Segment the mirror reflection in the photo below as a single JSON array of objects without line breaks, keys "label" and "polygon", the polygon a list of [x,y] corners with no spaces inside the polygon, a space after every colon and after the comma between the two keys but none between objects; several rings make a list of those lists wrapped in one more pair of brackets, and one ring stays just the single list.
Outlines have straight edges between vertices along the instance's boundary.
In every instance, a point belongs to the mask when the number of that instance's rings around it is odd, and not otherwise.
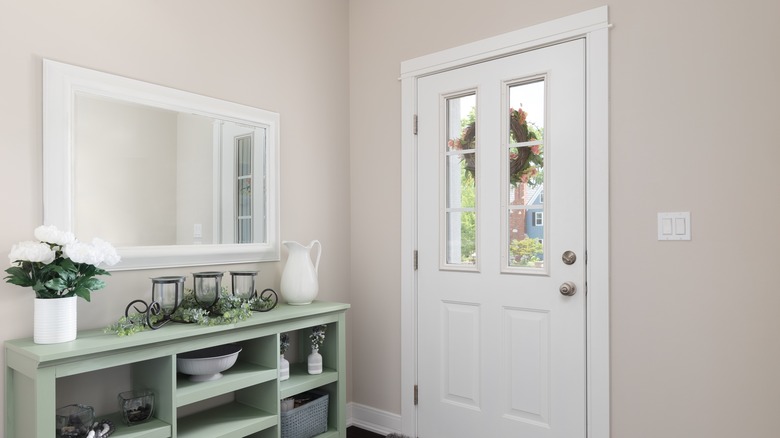
[{"label": "mirror reflection", "polygon": [[163,109],[86,93],[76,93],[73,160],[74,170],[74,231],[87,239],[101,237],[119,246],[181,245],[231,243],[261,243],[265,241],[264,180],[266,128],[244,125],[200,115]]}]

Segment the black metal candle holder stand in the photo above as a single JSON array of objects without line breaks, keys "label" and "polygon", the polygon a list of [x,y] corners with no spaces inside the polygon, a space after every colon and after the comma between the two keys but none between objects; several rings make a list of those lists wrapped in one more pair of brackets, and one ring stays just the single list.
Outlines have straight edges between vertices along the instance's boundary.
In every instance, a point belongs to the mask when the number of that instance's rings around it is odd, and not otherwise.
[{"label": "black metal candle holder stand", "polygon": [[262,300],[268,300],[272,302],[272,304],[269,308],[265,309],[261,309],[253,310],[259,312],[267,312],[275,308],[278,303],[278,295],[274,290],[270,288],[266,288],[258,295],[256,290],[253,295],[257,296]]},{"label": "black metal candle holder stand", "polygon": [[[131,307],[136,313],[145,314],[146,325],[153,330],[155,330],[174,320],[171,315],[164,314],[162,319],[154,321],[152,318],[163,312],[160,303],[154,301],[148,303],[141,299],[137,299],[128,304],[125,310],[125,317],[129,317]],[[144,307],[139,308],[139,305]]]},{"label": "black metal candle holder stand", "polygon": [[271,301],[272,305],[266,309],[252,309],[253,311],[262,312],[266,312],[276,307],[278,303],[278,295],[273,289],[267,288],[258,294],[255,285],[255,278],[259,272],[256,271],[230,271],[231,277],[232,294],[246,301],[250,301],[254,298]]},{"label": "black metal candle holder stand", "polygon": [[[183,298],[183,288],[185,277],[181,276],[152,277],[152,301],[148,303],[142,299],[138,299],[130,302],[125,309],[125,317],[129,317],[130,310],[132,309],[139,314],[145,314],[146,324],[149,328],[156,330],[171,321],[177,321],[172,317],[181,303]],[[165,289],[173,286],[173,303],[169,302],[171,297],[165,293]],[[159,318],[155,318],[161,315],[163,315]]]}]

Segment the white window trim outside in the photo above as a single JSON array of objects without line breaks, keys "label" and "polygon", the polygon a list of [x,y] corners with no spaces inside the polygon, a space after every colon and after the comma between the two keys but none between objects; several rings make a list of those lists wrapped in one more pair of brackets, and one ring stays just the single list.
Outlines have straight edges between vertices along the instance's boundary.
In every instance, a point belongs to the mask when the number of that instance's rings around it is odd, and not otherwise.
[{"label": "white window trim outside", "polygon": [[533,214],[533,225],[539,227],[539,226],[543,226],[543,212],[541,211],[534,211]]},{"label": "white window trim outside", "polygon": [[416,273],[414,269],[414,252],[416,248],[416,173],[414,119],[416,112],[416,82],[420,77],[577,38],[584,38],[586,43],[586,224],[588,293],[587,298],[587,436],[591,438],[608,438],[610,434],[609,296],[609,202],[608,97],[608,6],[597,8],[512,32],[406,61],[401,63],[402,113],[401,137],[402,181],[401,301],[402,310],[401,409],[402,433],[416,437],[417,412],[414,403],[414,386],[417,382],[416,371],[417,358],[416,345],[417,334],[416,319]]}]

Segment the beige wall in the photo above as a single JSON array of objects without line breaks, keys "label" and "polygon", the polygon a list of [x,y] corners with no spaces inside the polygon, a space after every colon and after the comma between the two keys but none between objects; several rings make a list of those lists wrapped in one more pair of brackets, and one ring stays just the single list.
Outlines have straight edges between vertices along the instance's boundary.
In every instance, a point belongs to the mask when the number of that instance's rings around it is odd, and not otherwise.
[{"label": "beige wall", "polygon": [[[350,300],[351,401],[391,412],[400,413],[400,300],[399,296],[400,110],[399,65],[400,61],[602,5],[596,0],[541,2],[494,0],[467,2],[434,0],[273,2],[269,1],[33,1],[0,0],[0,134],[0,188],[2,195],[0,250],[29,237],[41,220],[41,57],[46,57],[276,111],[282,114],[282,238],[304,241],[322,239],[324,252],[320,273],[322,299]],[[780,428],[780,378],[780,344],[776,338],[780,297],[770,280],[776,248],[780,247],[777,165],[780,155],[774,126],[780,115],[780,51],[776,50],[780,4],[764,0],[728,1],[616,0],[610,3],[611,84],[612,414],[613,438],[774,436]],[[93,303],[80,302],[81,328],[102,327],[114,319],[130,299],[148,296],[148,276],[191,272],[185,269],[119,273],[110,278],[108,288],[93,295]],[[31,292],[0,283],[0,340],[31,336]],[[655,223],[657,211],[692,211],[693,241],[672,243],[656,241]],[[261,265],[260,284],[278,286],[280,264]]]},{"label": "beige wall", "polygon": [[[177,184],[176,189],[178,201],[176,208],[176,244],[215,243],[214,234],[214,201],[218,202],[213,193],[215,171],[214,166],[214,119],[198,115],[179,113],[177,117]],[[194,238],[195,223],[202,227],[202,234],[200,238]]]},{"label": "beige wall", "polygon": [[[77,96],[75,100],[73,164],[74,170],[74,220],[73,231],[84,241],[91,241],[95,236],[104,239],[117,246],[176,245],[177,210],[176,193],[179,152],[177,148],[177,113],[171,111],[86,96]],[[106,166],[115,162],[117,166]]]},{"label": "beige wall", "polygon": [[[780,183],[776,174],[780,153],[777,130],[780,97],[779,2],[763,0],[730,1],[610,0],[610,56],[611,248],[612,436],[621,438],[680,437],[775,437],[780,429],[780,387],[779,296],[772,280],[780,238]],[[350,282],[353,322],[353,358],[352,385],[354,402],[393,412],[400,412],[399,240],[400,166],[400,102],[399,63],[404,60],[603,5],[603,0],[511,1],[396,0],[350,2],[350,118],[352,213],[352,274]],[[657,211],[691,211],[693,240],[689,242],[658,242],[656,232]]]},{"label": "beige wall", "polygon": [[[32,230],[42,222],[41,58],[48,58],[278,112],[281,116],[281,238],[306,242],[316,238],[324,244],[320,269],[321,299],[348,301],[349,242],[348,93],[348,4],[346,0],[290,2],[243,0],[219,1],[189,0],[120,0],[34,1],[0,0],[0,196],[0,252],[9,251],[13,243],[33,238]],[[108,288],[94,293],[92,303],[79,303],[80,329],[103,327],[119,317],[130,300],[150,297],[150,277],[176,273],[186,275],[209,267],[115,273],[108,280]],[[0,341],[32,335],[32,292],[0,281]],[[258,286],[278,288],[281,263],[223,267],[219,269],[259,269]]]}]

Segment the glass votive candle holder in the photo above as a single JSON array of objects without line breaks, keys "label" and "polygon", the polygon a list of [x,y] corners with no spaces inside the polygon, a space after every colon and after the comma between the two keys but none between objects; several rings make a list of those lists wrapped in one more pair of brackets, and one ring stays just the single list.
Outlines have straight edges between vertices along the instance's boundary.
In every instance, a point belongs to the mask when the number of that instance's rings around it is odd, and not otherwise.
[{"label": "glass votive candle holder", "polygon": [[202,308],[207,309],[215,305],[219,299],[219,297],[221,290],[221,282],[224,272],[209,271],[207,272],[197,272],[192,274],[194,283],[193,292],[196,301]]},{"label": "glass votive candle holder", "polygon": [[152,278],[152,301],[159,304],[165,316],[168,317],[174,313],[182,302],[184,294],[184,288],[185,276],[164,276]]},{"label": "glass votive candle holder", "polygon": [[154,393],[149,390],[131,390],[119,394],[118,399],[119,409],[122,415],[124,423],[129,426],[145,422],[151,418],[154,410]]},{"label": "glass votive candle holder", "polygon": [[56,409],[56,436],[60,438],[84,438],[91,429],[94,419],[94,409],[90,406],[78,404],[72,404]]},{"label": "glass votive candle holder", "polygon": [[255,296],[255,282],[258,271],[230,271],[231,277],[233,295],[243,299],[248,300]]}]

